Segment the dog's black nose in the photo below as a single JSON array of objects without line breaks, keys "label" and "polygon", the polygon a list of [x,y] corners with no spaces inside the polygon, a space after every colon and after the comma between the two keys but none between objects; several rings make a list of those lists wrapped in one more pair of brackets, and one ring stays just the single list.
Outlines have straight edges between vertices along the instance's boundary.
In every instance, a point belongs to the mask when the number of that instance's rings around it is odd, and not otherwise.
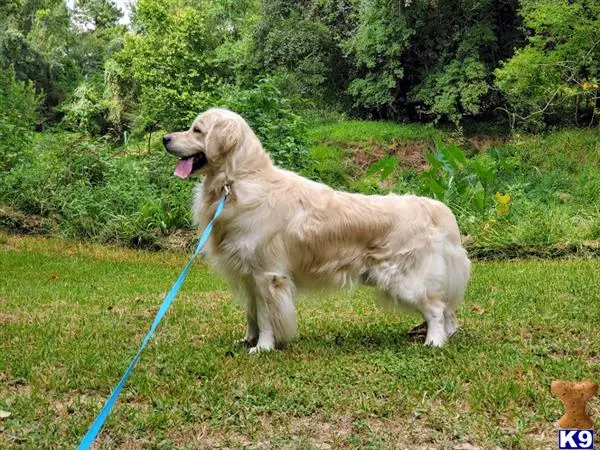
[{"label": "dog's black nose", "polygon": [[163,144],[165,147],[165,148],[167,147],[171,140],[171,136],[169,135],[165,135],[163,138]]}]

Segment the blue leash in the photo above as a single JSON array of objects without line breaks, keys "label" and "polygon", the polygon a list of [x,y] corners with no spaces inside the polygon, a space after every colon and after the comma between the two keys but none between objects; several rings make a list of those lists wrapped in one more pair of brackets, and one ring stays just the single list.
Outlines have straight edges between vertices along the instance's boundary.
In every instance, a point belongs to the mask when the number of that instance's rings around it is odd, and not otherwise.
[{"label": "blue leash", "polygon": [[160,307],[156,315],[149,331],[143,340],[137,352],[117,385],[76,449],[81,450],[85,450],[89,449],[100,431],[111,411],[125,383],[129,377],[143,350],[147,344],[178,293],[191,267],[194,260],[206,242],[212,230],[215,220],[219,217],[223,210],[229,191],[226,185],[225,193],[219,203],[214,216],[205,228],[193,253],[189,261],[168,293]]}]

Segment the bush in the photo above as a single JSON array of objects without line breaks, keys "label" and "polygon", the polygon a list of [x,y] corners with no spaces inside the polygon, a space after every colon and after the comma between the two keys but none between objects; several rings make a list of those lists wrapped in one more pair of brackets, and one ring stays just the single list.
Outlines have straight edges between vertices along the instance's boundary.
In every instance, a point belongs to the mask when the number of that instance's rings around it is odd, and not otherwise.
[{"label": "bush", "polygon": [[306,149],[306,125],[302,117],[293,111],[288,100],[282,96],[271,80],[263,79],[252,89],[245,89],[230,87],[224,90],[221,104],[225,107],[237,112],[246,119],[274,160],[278,165],[290,169],[302,169],[310,165],[309,155]]},{"label": "bush", "polygon": [[[67,237],[89,238],[155,248],[160,247],[167,236],[176,230],[190,227],[190,206],[192,190],[188,183],[172,178],[174,162],[156,139],[148,145],[131,141],[124,147],[112,147],[105,143],[95,141],[88,135],[65,133],[45,133],[20,149],[19,157],[11,171],[0,174],[0,202],[24,214],[39,216]],[[311,163],[306,148],[304,121],[291,110],[288,103],[270,81],[264,80],[252,89],[231,88],[228,92],[223,92],[223,105],[238,112],[247,119],[277,163],[290,169],[300,169]],[[68,111],[84,129],[86,115]]]},{"label": "bush", "polygon": [[[249,2],[224,3],[188,2],[183,5],[179,0],[139,0],[136,5],[136,12],[133,25],[137,32],[126,34],[123,48],[112,57],[107,66],[106,81],[110,99],[113,127],[117,130],[129,128],[139,132],[159,128],[172,130],[187,127],[198,113],[219,103],[223,87],[235,82],[235,75],[231,69],[240,65],[236,59],[240,54],[232,43],[240,31],[240,19],[251,6]],[[241,11],[229,14],[230,10]]]},{"label": "bush", "polygon": [[417,177],[420,184],[420,193],[441,200],[455,210],[467,211],[484,217],[492,203],[490,199],[496,191],[497,161],[487,154],[480,154],[468,160],[463,151],[454,144],[447,145],[435,139],[436,151],[426,153],[426,158],[429,163],[429,167]]},{"label": "bush", "polygon": [[467,57],[460,60],[456,59],[437,71],[433,71],[425,76],[424,81],[412,93],[414,100],[422,103],[424,107],[418,108],[422,113],[430,115],[437,121],[441,118],[449,118],[455,125],[459,125],[464,116],[474,116],[480,113],[481,105],[481,100],[488,93],[489,87],[487,80],[488,70],[478,58]]},{"label": "bush", "polygon": [[550,123],[573,124],[592,124],[598,122],[597,105],[600,76],[598,62],[600,58],[600,8],[595,0],[522,0],[522,14],[527,28],[531,31],[526,48],[519,49],[514,56],[495,71],[497,85],[508,98],[507,112],[512,126],[538,131]]},{"label": "bush", "polygon": [[108,106],[103,97],[103,86],[99,83],[84,81],[74,91],[69,101],[61,105],[61,109],[65,114],[63,121],[66,128],[70,130],[84,132],[95,135],[104,134],[107,130],[107,124]]},{"label": "bush", "polygon": [[13,68],[0,71],[0,171],[10,170],[21,150],[27,146],[30,138],[29,133],[39,120],[38,109],[42,96],[36,93],[32,82],[24,82],[17,80]]},{"label": "bush", "polygon": [[357,25],[351,36],[343,41],[342,45],[353,64],[353,75],[348,91],[360,111],[395,120],[420,120],[426,117],[436,120],[450,120],[458,124],[463,117],[488,113],[500,102],[491,90],[492,74],[501,59],[512,56],[514,47],[520,43],[520,21],[517,14],[518,0],[498,2],[487,0],[462,0],[414,1],[360,0],[356,11]]},{"label": "bush", "polygon": [[190,227],[190,212],[191,190],[187,183],[183,184],[172,177],[173,160],[158,143],[152,145],[149,152],[133,151],[133,145],[126,149],[114,149],[91,141],[86,137],[64,133],[39,136],[29,148],[23,149],[19,163],[10,173],[0,175],[0,203],[6,204],[29,215],[37,215],[53,223],[64,236],[75,238],[92,238],[107,242],[118,242],[149,247],[158,247],[165,236],[176,229]]}]

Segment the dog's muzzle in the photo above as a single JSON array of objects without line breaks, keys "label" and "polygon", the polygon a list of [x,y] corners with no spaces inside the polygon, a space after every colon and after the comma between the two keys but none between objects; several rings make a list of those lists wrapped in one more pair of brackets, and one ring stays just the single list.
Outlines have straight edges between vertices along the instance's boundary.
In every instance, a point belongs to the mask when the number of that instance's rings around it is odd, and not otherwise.
[{"label": "dog's muzzle", "polygon": [[172,137],[166,134],[163,138],[163,144],[167,152],[180,158],[175,168],[174,175],[184,179],[188,178],[192,173],[204,167],[208,161],[205,154],[201,152],[190,156],[182,157],[176,154],[171,147]]}]

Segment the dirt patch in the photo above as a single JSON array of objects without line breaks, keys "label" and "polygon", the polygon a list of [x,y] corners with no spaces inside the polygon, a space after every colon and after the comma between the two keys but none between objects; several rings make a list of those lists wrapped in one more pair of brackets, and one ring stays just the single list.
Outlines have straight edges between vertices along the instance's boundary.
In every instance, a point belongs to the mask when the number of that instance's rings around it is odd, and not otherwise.
[{"label": "dirt patch", "polygon": [[425,151],[430,148],[430,144],[424,141],[398,141],[390,143],[390,147],[392,151],[392,155],[397,157],[400,160],[399,167],[404,168],[410,168],[414,169],[418,172],[421,172],[427,168],[428,164],[425,155]]},{"label": "dirt patch", "polygon": [[13,323],[18,323],[21,321],[19,316],[14,314],[0,313],[0,325],[12,324]]},{"label": "dirt patch", "polygon": [[56,223],[54,220],[37,215],[27,215],[7,205],[0,205],[0,226],[4,228],[26,234],[41,234],[55,231]]},{"label": "dirt patch", "polygon": [[392,141],[388,143],[374,142],[353,144],[349,146],[352,161],[358,168],[361,173],[366,172],[371,165],[387,157],[396,157],[399,161],[398,167],[406,169],[409,168],[420,172],[426,169],[428,165],[425,155],[425,151],[432,146],[429,142],[418,140],[413,141]]},{"label": "dirt patch", "polygon": [[194,229],[179,229],[165,237],[164,242],[161,242],[161,246],[170,250],[175,251],[189,251],[193,246],[197,239],[198,234],[198,230]]},{"label": "dirt patch", "polygon": [[474,135],[466,138],[466,147],[470,147],[480,152],[484,152],[488,151],[492,147],[501,145],[505,142],[501,137],[485,135]]},{"label": "dirt patch", "polygon": [[359,143],[350,145],[351,157],[352,162],[356,165],[361,173],[363,173],[374,163],[380,160],[385,156],[385,152],[380,143],[374,142],[369,143]]}]

